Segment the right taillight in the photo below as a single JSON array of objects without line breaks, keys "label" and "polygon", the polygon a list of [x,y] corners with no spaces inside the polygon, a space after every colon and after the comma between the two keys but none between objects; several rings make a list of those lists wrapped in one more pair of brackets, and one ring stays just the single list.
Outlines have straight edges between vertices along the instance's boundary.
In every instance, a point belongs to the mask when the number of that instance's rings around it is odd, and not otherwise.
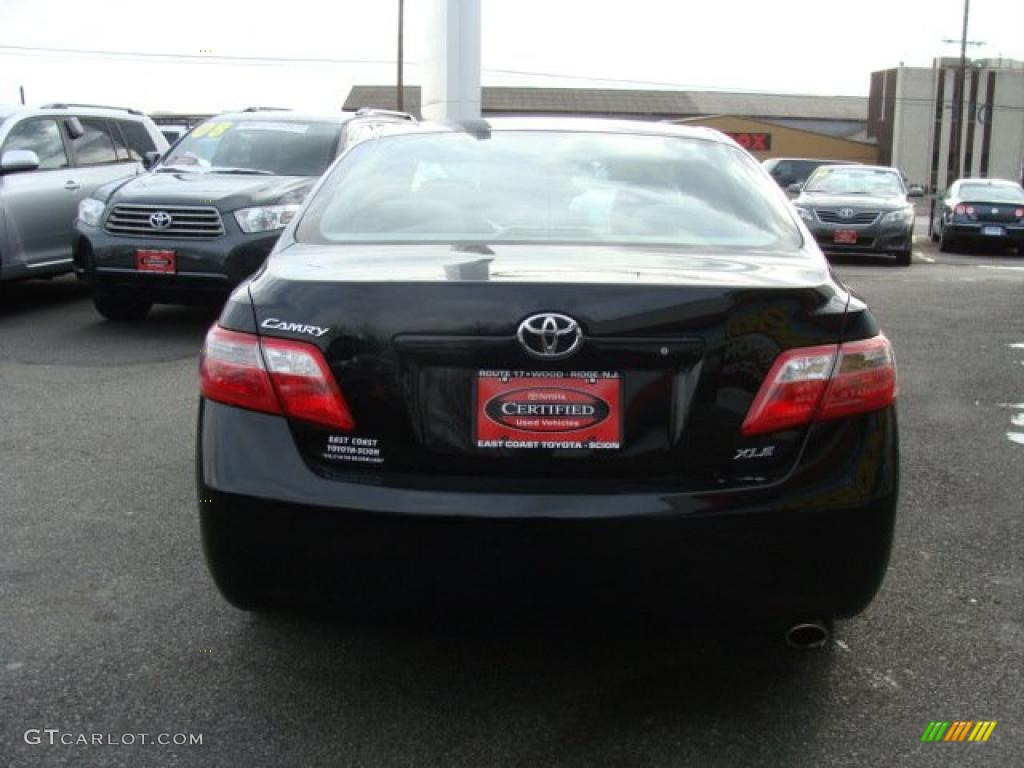
[{"label": "right taillight", "polygon": [[777,358],[765,379],[741,427],[742,435],[749,436],[805,425],[813,421],[829,420],[884,408],[894,402],[897,392],[896,368],[891,344],[885,336],[880,335],[869,339],[841,344],[787,350]]},{"label": "right taillight", "polygon": [[215,325],[208,333],[200,362],[200,382],[202,395],[211,400],[251,410],[280,415],[348,432],[354,428],[354,421],[346,401],[329,370],[319,349],[309,343],[269,338],[228,330]]},{"label": "right taillight", "polygon": [[891,344],[883,334],[869,339],[841,344],[839,348],[839,358],[831,377],[829,386],[816,418],[818,420],[828,420],[864,412],[885,408],[893,402],[898,392],[897,376],[894,356]]}]

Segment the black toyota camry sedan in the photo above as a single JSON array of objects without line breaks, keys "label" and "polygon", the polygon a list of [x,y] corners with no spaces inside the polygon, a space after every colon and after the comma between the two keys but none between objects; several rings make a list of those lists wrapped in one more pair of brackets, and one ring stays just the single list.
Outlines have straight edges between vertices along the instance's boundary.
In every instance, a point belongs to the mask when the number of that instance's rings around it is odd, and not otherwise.
[{"label": "black toyota camry sedan", "polygon": [[[421,125],[353,147],[335,164],[284,233],[262,269],[234,292],[201,351],[197,471],[200,525],[207,562],[221,593],[237,607],[261,609],[329,589],[362,596],[379,589],[431,594],[455,583],[474,586],[488,601],[529,576],[542,592],[567,589],[625,604],[656,595],[675,611],[721,608],[785,618],[812,627],[862,611],[880,586],[889,556],[898,486],[897,385],[892,346],[865,305],[838,280],[784,194],[748,153],[716,131],[655,124],[543,119],[498,119],[461,124]],[[309,576],[329,563],[333,579]]]}]

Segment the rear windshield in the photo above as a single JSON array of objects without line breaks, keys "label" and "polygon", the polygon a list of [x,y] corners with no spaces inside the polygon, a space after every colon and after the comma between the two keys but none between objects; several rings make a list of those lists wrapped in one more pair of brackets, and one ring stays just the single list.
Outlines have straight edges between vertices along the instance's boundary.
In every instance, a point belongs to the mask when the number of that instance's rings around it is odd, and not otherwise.
[{"label": "rear windshield", "polygon": [[810,193],[818,193],[840,195],[896,196],[906,194],[901,180],[896,171],[881,169],[859,168],[855,166],[845,166],[843,167],[824,167],[817,169],[808,180],[803,191]]},{"label": "rear windshield", "polygon": [[980,184],[961,184],[959,192],[959,197],[966,200],[971,199],[990,202],[1002,202],[1015,203],[1024,202],[1024,190],[1020,187],[1016,187],[1008,185]]},{"label": "rear windshield", "polygon": [[287,176],[319,176],[325,171],[335,156],[340,132],[340,124],[303,121],[229,120],[214,119],[201,124],[182,140],[164,160],[161,166],[196,171],[241,170]]},{"label": "rear windshield", "polygon": [[383,242],[535,242],[612,243],[795,249],[801,246],[801,237],[777,188],[748,155],[726,144],[691,138],[579,132],[496,131],[483,138],[460,132],[400,135],[364,142],[350,151],[321,186],[295,234],[299,241],[322,243]]}]

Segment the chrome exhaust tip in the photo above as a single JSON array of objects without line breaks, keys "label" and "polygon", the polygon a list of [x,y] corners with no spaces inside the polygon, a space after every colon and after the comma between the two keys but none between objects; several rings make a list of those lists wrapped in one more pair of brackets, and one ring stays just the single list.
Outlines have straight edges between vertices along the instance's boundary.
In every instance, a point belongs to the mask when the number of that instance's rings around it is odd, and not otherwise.
[{"label": "chrome exhaust tip", "polygon": [[811,649],[823,647],[827,644],[831,634],[829,624],[819,620],[794,624],[785,631],[785,640],[788,646],[798,649]]}]

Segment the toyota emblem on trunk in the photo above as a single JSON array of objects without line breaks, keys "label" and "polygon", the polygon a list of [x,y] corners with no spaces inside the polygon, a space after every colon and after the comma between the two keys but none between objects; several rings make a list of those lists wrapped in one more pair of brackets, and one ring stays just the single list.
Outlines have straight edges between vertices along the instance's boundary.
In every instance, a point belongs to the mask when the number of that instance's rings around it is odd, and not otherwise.
[{"label": "toyota emblem on trunk", "polygon": [[165,211],[156,211],[149,218],[150,226],[155,229],[167,229],[172,223],[172,218],[170,214]]},{"label": "toyota emblem on trunk", "polygon": [[553,360],[566,358],[576,352],[582,340],[582,331],[579,325],[573,318],[558,313],[540,313],[528,317],[521,322],[517,331],[517,338],[526,353],[533,357],[540,359]]}]

